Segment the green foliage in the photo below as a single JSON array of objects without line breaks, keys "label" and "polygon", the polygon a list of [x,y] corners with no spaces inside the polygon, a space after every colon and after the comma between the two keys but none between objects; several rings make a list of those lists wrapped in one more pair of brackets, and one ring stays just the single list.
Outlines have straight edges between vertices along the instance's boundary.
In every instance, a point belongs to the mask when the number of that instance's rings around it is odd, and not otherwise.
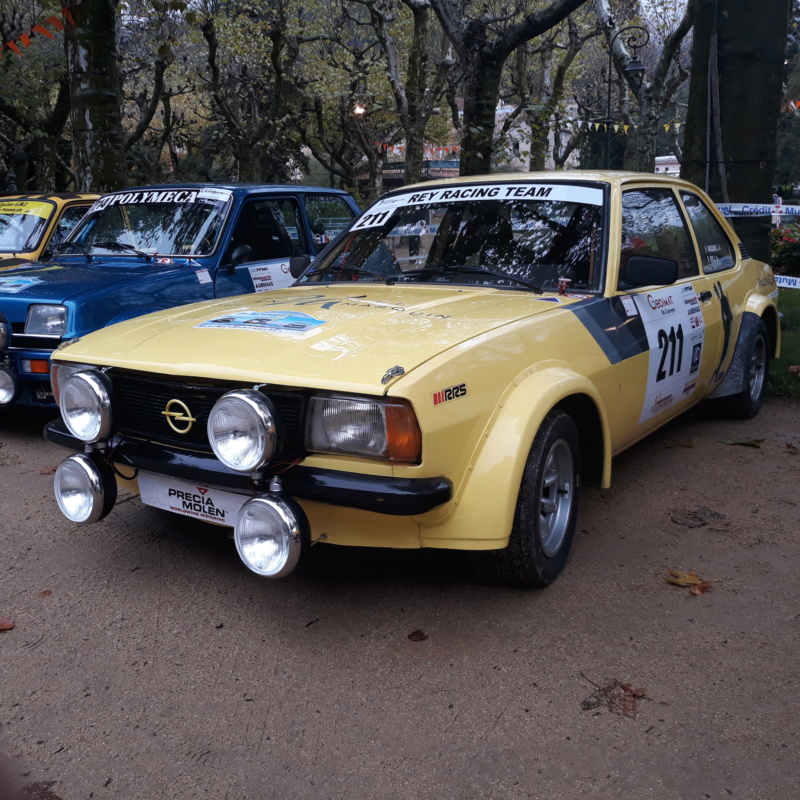
[{"label": "green foliage", "polygon": [[800,398],[800,374],[790,373],[789,366],[800,365],[800,290],[794,289],[780,289],[779,308],[784,318],[784,326],[782,332],[781,357],[773,361],[770,366],[770,390],[773,395],[779,396]]},{"label": "green foliage", "polygon": [[794,275],[800,275],[800,223],[790,223],[773,228],[771,232],[771,262],[776,272]]}]

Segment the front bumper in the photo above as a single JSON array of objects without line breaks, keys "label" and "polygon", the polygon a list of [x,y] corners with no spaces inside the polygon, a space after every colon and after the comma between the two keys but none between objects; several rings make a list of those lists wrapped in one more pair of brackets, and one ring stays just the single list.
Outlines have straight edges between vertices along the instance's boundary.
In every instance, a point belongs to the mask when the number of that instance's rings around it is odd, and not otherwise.
[{"label": "front bumper", "polygon": [[[414,516],[426,513],[449,501],[452,496],[452,483],[443,477],[412,479],[387,477],[301,466],[295,466],[280,475],[285,492],[296,499],[352,508],[395,516]],[[131,468],[199,483],[244,494],[252,494],[249,476],[229,470],[212,454],[180,450],[149,441],[116,436],[109,443],[114,463]],[[68,431],[61,419],[46,424],[44,435],[47,441],[75,451],[82,451],[85,445]]]},{"label": "front bumper", "polygon": [[53,351],[49,350],[29,349],[10,347],[4,353],[0,354],[0,366],[15,374],[20,384],[20,392],[13,405],[22,405],[44,407],[55,407],[55,402],[50,381],[49,370],[45,373],[35,373],[22,371],[22,361],[49,362]]}]

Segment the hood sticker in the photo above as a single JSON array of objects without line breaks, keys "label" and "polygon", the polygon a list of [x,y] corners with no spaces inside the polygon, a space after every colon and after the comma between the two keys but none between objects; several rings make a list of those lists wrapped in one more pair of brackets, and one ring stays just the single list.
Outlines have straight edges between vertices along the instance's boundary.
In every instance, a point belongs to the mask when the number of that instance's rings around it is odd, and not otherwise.
[{"label": "hood sticker", "polygon": [[0,292],[9,293],[18,293],[24,290],[42,282],[42,279],[35,277],[0,277]]},{"label": "hood sticker", "polygon": [[288,311],[250,311],[221,316],[196,325],[197,328],[220,328],[248,330],[271,331],[281,331],[296,334],[303,333],[325,323],[325,321],[316,319],[300,312]]}]

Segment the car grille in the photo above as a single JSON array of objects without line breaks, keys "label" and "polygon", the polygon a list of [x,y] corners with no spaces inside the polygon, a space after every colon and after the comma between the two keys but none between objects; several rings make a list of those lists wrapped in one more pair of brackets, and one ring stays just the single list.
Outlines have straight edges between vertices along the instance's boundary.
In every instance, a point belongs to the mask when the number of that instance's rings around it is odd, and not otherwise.
[{"label": "car grille", "polygon": [[[200,383],[189,383],[111,372],[117,414],[122,423],[120,432],[125,435],[146,439],[191,450],[212,452],[207,435],[208,417],[216,401],[225,393],[239,387]],[[279,427],[283,430],[283,446],[276,456],[277,460],[290,460],[304,455],[303,426],[307,398],[300,392],[263,392],[272,402],[277,414]],[[164,412],[170,400],[178,400],[185,404],[195,421],[187,433],[178,435],[169,425]]]},{"label": "car grille", "polygon": [[55,350],[60,343],[61,339],[57,337],[47,337],[24,334],[25,322],[12,322],[12,347],[19,349],[37,349],[51,351]]}]

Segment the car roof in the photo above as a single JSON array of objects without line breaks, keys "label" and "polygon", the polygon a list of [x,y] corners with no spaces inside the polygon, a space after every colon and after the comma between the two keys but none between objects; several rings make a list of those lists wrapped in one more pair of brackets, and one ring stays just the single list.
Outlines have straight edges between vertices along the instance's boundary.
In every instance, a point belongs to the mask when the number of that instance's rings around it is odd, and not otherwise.
[{"label": "car roof", "polygon": [[187,190],[199,190],[211,188],[229,190],[238,194],[245,194],[269,192],[281,192],[318,193],[323,192],[327,194],[347,195],[346,191],[334,188],[293,184],[257,183],[181,183],[138,186],[117,190],[113,193],[140,191],[164,191]]},{"label": "car roof", "polygon": [[679,186],[689,189],[698,189],[694,184],[676,177],[661,174],[625,171],[585,170],[551,170],[535,172],[496,173],[484,175],[466,176],[429,181],[402,187],[391,193],[413,190],[429,189],[434,186],[459,184],[531,181],[590,182],[601,182],[615,186],[644,181],[651,183]]},{"label": "car roof", "polygon": [[54,193],[19,193],[4,195],[0,195],[0,202],[11,200],[78,200],[82,199],[93,200],[101,197],[101,193],[85,193],[58,192]]}]

